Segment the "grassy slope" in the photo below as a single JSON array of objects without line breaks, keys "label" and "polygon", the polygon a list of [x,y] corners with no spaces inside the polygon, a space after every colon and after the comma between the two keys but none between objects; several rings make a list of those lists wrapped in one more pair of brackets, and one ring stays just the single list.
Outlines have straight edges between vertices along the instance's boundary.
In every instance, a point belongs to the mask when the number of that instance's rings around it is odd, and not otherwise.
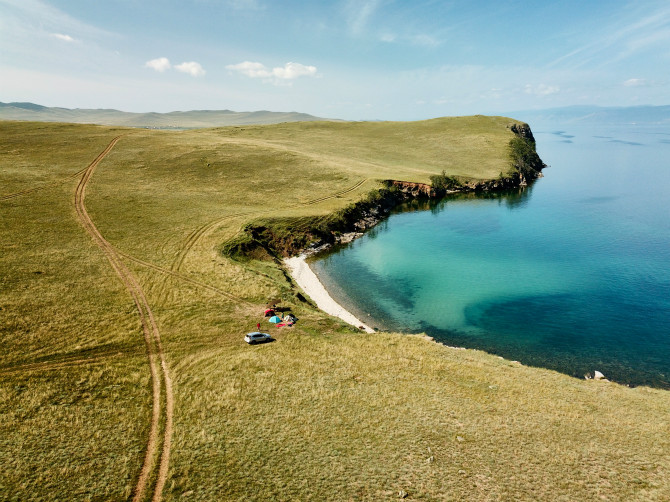
[{"label": "grassy slope", "polygon": [[67,500],[67,494],[85,494],[116,499],[127,496],[141,462],[150,411],[149,377],[142,339],[137,337],[138,321],[131,302],[112,270],[74,218],[73,193],[79,179],[71,176],[93,160],[117,132],[112,130],[63,126],[1,123],[1,195],[43,186],[48,188],[0,202],[2,246],[0,254],[0,400],[1,413],[0,426],[0,498],[26,500],[37,495]]},{"label": "grassy slope", "polygon": [[444,168],[449,175],[458,175],[475,179],[487,179],[494,178],[507,169],[507,143],[510,137],[504,126],[511,122],[504,117],[477,117],[445,118],[409,123],[388,122],[366,123],[359,122],[282,124],[270,128],[261,126],[240,128],[231,131],[237,138],[265,140],[269,143],[295,149],[314,156],[321,161],[330,162],[336,167],[347,172],[365,173],[370,177],[398,179],[428,183],[430,175],[438,173]]},{"label": "grassy slope", "polygon": [[[520,499],[527,500],[640,499],[663,500],[670,498],[669,392],[574,380],[549,371],[523,367],[483,353],[450,349],[419,338],[391,334],[361,335],[296,299],[282,271],[273,262],[234,263],[215,251],[246,222],[257,217],[322,215],[357,199],[384,178],[423,181],[441,170],[478,179],[496,176],[506,168],[507,119],[479,117],[411,123],[299,123],[174,133],[130,130],[97,169],[87,193],[87,208],[95,223],[139,277],[158,321],[174,381],[176,399],[173,450],[164,498],[200,500],[394,499],[402,489],[415,499]],[[0,122],[0,195],[46,187],[0,202],[2,214],[0,370],[0,493],[5,498],[128,498],[136,480],[147,435],[151,399],[145,351],[133,304],[104,257],[76,222],[72,200],[78,178],[71,176],[88,165],[119,131],[111,128]],[[249,348],[240,336],[254,327],[265,299],[280,296],[302,320],[290,332],[273,329],[277,343]],[[140,260],[223,290],[225,295],[146,266]],[[369,180],[351,192],[311,205],[312,200],[345,190],[364,180]]]}]

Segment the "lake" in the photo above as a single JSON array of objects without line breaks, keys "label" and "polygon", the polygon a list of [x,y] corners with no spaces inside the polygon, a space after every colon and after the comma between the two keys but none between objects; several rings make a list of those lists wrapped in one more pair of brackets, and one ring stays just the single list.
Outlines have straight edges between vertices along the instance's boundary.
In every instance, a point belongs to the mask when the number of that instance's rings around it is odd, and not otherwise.
[{"label": "lake", "polygon": [[309,263],[334,298],[362,320],[381,329],[410,333],[425,332],[444,344],[480,349],[534,366],[549,368],[579,377],[598,369],[608,378],[624,384],[670,388],[670,131],[667,127],[634,125],[555,125],[531,123],[540,156],[548,164],[543,177],[527,188],[506,193],[453,196],[438,202],[417,202],[399,207],[391,216],[361,238]]}]

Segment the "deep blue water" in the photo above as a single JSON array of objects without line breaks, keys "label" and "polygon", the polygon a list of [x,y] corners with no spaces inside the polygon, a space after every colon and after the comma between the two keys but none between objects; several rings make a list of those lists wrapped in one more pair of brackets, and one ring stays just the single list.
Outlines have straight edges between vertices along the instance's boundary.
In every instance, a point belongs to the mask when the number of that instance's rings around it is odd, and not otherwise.
[{"label": "deep blue water", "polygon": [[312,267],[334,297],[362,319],[379,328],[409,332],[424,332],[447,344],[483,349],[531,365],[550,368],[578,377],[597,369],[611,379],[622,383],[670,388],[670,129],[656,126],[564,126],[560,128],[532,124],[540,155],[548,165],[543,177],[528,188],[504,194],[451,197],[438,203],[406,205],[362,238],[313,262]]}]

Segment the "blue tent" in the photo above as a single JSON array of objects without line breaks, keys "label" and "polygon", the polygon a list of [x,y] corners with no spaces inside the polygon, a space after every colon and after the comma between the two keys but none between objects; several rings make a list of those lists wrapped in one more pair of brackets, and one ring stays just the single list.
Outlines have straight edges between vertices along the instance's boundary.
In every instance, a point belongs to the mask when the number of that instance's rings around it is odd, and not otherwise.
[{"label": "blue tent", "polygon": [[281,318],[277,316],[274,316],[269,319],[269,322],[274,323],[276,324],[281,322]]}]

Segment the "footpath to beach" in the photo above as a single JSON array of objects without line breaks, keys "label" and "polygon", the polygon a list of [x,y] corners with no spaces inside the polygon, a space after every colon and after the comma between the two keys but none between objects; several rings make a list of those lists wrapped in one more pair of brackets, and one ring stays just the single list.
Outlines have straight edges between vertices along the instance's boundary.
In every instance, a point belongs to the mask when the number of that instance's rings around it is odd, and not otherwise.
[{"label": "footpath to beach", "polygon": [[298,285],[316,304],[319,309],[348,323],[369,333],[374,333],[374,330],[362,322],[352,314],[345,309],[332,298],[318,278],[306,262],[306,255],[302,254],[295,257],[285,259],[284,262],[287,266],[292,276]]}]

